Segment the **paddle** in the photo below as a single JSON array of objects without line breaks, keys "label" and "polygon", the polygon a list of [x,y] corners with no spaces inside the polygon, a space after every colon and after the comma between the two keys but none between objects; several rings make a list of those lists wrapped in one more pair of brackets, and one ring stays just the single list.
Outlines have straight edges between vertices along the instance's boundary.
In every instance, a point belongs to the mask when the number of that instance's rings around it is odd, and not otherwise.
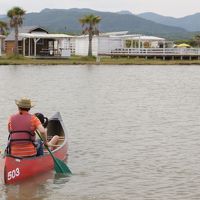
[{"label": "paddle", "polygon": [[[72,173],[67,165],[62,161],[54,156],[50,149],[49,149],[47,145],[45,145],[46,150],[47,149],[54,161],[54,169],[56,172],[57,173],[67,174],[68,176],[68,174],[72,174]],[[35,131],[40,138],[42,140],[43,140],[38,130]]]}]

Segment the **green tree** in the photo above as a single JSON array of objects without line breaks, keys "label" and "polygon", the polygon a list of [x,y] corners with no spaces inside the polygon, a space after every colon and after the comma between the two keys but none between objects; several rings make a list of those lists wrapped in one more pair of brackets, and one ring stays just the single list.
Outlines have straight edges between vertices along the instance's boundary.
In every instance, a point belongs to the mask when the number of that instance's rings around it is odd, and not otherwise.
[{"label": "green tree", "polygon": [[19,51],[18,50],[18,42],[19,28],[23,23],[23,17],[25,14],[26,13],[22,8],[18,7],[14,7],[8,11],[7,14],[7,15],[10,19],[10,27],[14,28],[15,34],[15,46],[14,51],[15,55],[18,55]]},{"label": "green tree", "polygon": [[88,34],[89,39],[88,56],[92,56],[92,40],[94,35],[99,35],[99,31],[97,26],[101,20],[102,19],[98,16],[96,16],[92,14],[88,15],[86,15],[79,19],[80,24],[81,24],[83,29],[82,33],[84,34]]},{"label": "green tree", "polygon": [[200,35],[195,35],[194,37],[194,41],[195,43],[198,47],[199,49],[200,45]]},{"label": "green tree", "polygon": [[2,21],[0,21],[0,34],[2,35],[6,35],[8,28],[8,26],[6,22]]}]

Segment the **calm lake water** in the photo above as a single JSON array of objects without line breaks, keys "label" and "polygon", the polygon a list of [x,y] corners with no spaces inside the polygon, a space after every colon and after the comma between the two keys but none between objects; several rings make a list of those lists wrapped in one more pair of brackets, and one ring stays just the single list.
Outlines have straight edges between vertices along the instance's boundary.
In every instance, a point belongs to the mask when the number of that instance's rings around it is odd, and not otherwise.
[{"label": "calm lake water", "polygon": [[68,131],[69,143],[69,156],[68,165],[74,174],[70,177],[56,177],[53,171],[20,184],[7,186],[0,185],[0,200],[7,200],[51,200],[55,199],[68,200],[189,200],[196,200],[200,198],[200,66],[194,66],[0,66],[0,147],[4,148],[7,138],[7,120],[10,114],[16,112],[16,107],[14,100],[26,95],[36,101],[37,106],[33,108],[32,112],[42,112],[49,117],[57,111],[60,111]]}]

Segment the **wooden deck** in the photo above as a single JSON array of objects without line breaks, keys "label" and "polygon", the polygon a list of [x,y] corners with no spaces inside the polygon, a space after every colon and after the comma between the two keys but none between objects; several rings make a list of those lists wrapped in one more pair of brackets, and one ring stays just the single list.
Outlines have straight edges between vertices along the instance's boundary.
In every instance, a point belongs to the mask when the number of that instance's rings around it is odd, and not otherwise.
[{"label": "wooden deck", "polygon": [[107,53],[99,54],[99,56],[103,56],[120,57],[142,57],[147,59],[150,58],[155,58],[153,59],[162,58],[163,60],[168,59],[182,59],[180,60],[187,59],[200,59],[200,48],[119,48],[114,50],[113,51],[112,49],[110,53]]}]

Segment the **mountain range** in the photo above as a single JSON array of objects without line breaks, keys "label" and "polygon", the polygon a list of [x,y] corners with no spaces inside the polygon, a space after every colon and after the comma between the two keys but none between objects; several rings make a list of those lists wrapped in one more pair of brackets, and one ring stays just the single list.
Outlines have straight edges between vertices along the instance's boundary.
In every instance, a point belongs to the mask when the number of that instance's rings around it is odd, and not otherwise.
[{"label": "mountain range", "polygon": [[27,13],[24,17],[24,25],[38,25],[45,28],[50,32],[63,33],[63,32],[79,34],[81,33],[82,28],[78,20],[85,15],[89,14],[93,14],[101,17],[101,21],[98,27],[101,32],[124,31],[129,31],[129,34],[139,34],[152,35],[160,37],[164,37],[170,39],[188,39],[193,37],[200,29],[200,13],[185,17],[181,18],[166,17],[155,13],[144,13],[137,15],[135,15],[128,11],[112,12],[104,12],[88,9],[79,9],[75,8],[67,9],[50,9],[46,8],[40,12]]},{"label": "mountain range", "polygon": [[166,16],[159,15],[155,13],[149,12],[145,12],[147,13],[142,13],[136,16],[142,17],[142,18],[150,20],[155,22],[158,23],[170,26],[178,27],[186,29],[186,30],[191,32],[192,31],[200,31],[200,13],[198,13],[191,15],[179,18],[170,17]]},{"label": "mountain range", "polygon": [[7,17],[5,16],[7,15],[1,15],[0,13],[0,19]]}]

